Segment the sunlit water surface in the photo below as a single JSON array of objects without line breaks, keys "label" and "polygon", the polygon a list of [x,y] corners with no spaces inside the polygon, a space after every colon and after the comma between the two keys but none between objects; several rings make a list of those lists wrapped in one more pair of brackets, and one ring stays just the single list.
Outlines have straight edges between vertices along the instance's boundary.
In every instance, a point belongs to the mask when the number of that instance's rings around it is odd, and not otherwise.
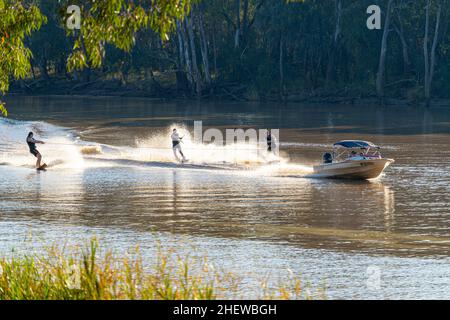
[{"label": "sunlit water surface", "polygon": [[[78,98],[47,97],[37,98],[12,97],[8,101],[10,118],[0,120],[0,252],[4,255],[20,252],[39,251],[47,245],[57,243],[80,243],[96,234],[104,245],[121,252],[139,243],[149,261],[154,256],[155,238],[180,252],[206,255],[214,263],[245,278],[243,297],[254,298],[262,275],[274,280],[288,278],[292,272],[311,283],[312,288],[325,287],[328,298],[450,298],[450,113],[444,108],[353,106],[337,106],[224,103],[158,103],[142,99]],[[312,165],[318,163],[331,144],[342,139],[366,139],[384,147],[384,155],[397,160],[378,180],[368,182],[323,180],[311,177]],[[204,128],[280,128],[280,157],[268,154],[257,145],[216,146],[194,143],[192,133],[194,120],[202,120]],[[36,172],[24,141],[29,130],[48,143],[38,147],[50,167],[47,172]],[[183,166],[174,162],[168,135],[176,125],[186,137],[183,147],[191,161]]]}]

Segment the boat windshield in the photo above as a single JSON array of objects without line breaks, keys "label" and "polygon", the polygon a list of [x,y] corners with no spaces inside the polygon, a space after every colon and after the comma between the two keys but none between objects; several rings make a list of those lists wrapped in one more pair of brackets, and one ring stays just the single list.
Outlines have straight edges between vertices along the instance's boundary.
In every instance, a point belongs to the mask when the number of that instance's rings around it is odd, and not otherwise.
[{"label": "boat windshield", "polygon": [[335,146],[333,153],[333,161],[342,161],[348,159],[356,160],[371,159],[377,159],[382,158],[381,151],[380,153],[380,148],[376,146],[372,148],[373,147],[365,147],[345,148],[340,148]]}]

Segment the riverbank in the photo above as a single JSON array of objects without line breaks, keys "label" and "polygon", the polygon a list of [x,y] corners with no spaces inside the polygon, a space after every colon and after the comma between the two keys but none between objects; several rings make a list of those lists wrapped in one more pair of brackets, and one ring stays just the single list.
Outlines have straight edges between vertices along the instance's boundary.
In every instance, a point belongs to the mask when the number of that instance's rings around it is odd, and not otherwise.
[{"label": "riverbank", "polygon": [[[0,258],[0,300],[133,300],[137,299],[148,300],[207,300],[233,298],[240,299],[240,284],[242,280],[237,276],[217,268],[208,262],[206,257],[199,260],[194,259],[189,256],[181,256],[174,252],[162,249],[157,243],[159,249],[151,267],[144,263],[138,247],[128,250],[126,254],[116,255],[111,251],[100,246],[94,237],[88,244],[80,247],[65,248],[58,246],[48,247],[47,254],[15,256],[11,258]],[[325,294],[319,292],[316,296],[305,292],[302,282],[294,276],[290,284],[281,284],[275,289],[268,288],[262,280],[260,294],[256,299],[301,299],[324,298]]]},{"label": "riverbank", "polygon": [[[13,95],[32,96],[46,95],[69,96],[116,97],[129,97],[153,99],[160,101],[183,100],[208,100],[254,102],[271,102],[325,104],[340,104],[351,105],[355,104],[376,105],[381,103],[379,98],[368,90],[358,89],[320,89],[309,91],[289,92],[282,96],[277,92],[259,92],[255,89],[235,83],[227,83],[215,84],[209,90],[204,90],[201,96],[197,96],[186,87],[182,88],[170,77],[165,77],[137,78],[126,82],[122,80],[113,78],[106,79],[93,77],[85,81],[72,80],[61,77],[53,77],[46,79],[29,80],[14,83],[9,94]],[[384,98],[384,105],[401,106],[416,106],[426,104],[421,98],[413,95],[408,98],[398,95],[394,95]],[[440,107],[450,107],[450,99],[437,98],[432,100],[431,106]]]}]

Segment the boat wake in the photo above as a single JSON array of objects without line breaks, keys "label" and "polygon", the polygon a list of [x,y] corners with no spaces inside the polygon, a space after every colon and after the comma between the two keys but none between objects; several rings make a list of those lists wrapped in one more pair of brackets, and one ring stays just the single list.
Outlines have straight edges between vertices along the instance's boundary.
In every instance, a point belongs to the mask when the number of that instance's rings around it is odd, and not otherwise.
[{"label": "boat wake", "polygon": [[247,169],[244,167],[238,167],[232,164],[222,163],[224,164],[210,164],[206,163],[202,164],[188,163],[169,162],[157,161],[143,161],[127,159],[112,159],[97,157],[86,157],[86,159],[93,162],[104,163],[110,163],[112,167],[116,165],[125,166],[132,166],[152,168],[163,168],[192,169],[215,170],[242,170]]},{"label": "boat wake", "polygon": [[57,169],[82,169],[92,167],[136,166],[146,168],[170,168],[230,171],[253,171],[261,175],[302,177],[312,171],[311,167],[295,164],[291,164],[286,156],[277,156],[272,153],[268,153],[263,146],[256,144],[247,144],[221,145],[196,143],[192,140],[188,130],[177,124],[180,134],[183,138],[182,149],[189,159],[185,164],[175,161],[169,138],[172,125],[148,138],[136,140],[133,146],[115,146],[82,140],[70,129],[38,121],[21,121],[6,119],[0,119],[0,165],[27,168],[34,168],[35,159],[29,153],[25,140],[28,132],[33,131],[39,139],[45,140],[45,144],[37,146],[48,166]]}]

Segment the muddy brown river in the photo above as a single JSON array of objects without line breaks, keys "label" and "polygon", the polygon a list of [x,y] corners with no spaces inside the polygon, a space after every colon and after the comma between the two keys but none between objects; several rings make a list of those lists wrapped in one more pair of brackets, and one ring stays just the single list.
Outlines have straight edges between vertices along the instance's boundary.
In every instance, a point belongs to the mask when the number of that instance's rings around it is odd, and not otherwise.
[{"label": "muddy brown river", "polygon": [[[215,264],[244,277],[247,290],[242,297],[252,298],[260,275],[281,280],[293,272],[316,288],[324,285],[329,299],[389,299],[450,298],[450,113],[448,108],[386,107],[359,105],[311,105],[266,103],[160,102],[144,99],[63,97],[8,97],[9,119],[0,119],[0,252],[3,257],[14,252],[38,251],[47,245],[58,243],[79,243],[97,234],[103,244],[119,251],[140,244],[149,261],[154,253],[156,238],[179,251],[208,256]],[[344,139],[368,140],[381,146],[384,156],[396,160],[379,179],[371,181],[346,181],[318,179],[311,176],[312,166],[321,162],[322,155],[333,143]],[[252,144],[227,145],[201,144],[193,140],[194,121],[203,121],[203,129],[214,128],[224,131],[228,128],[280,129],[279,143],[280,151],[276,160]],[[46,173],[33,170],[34,159],[28,152],[25,139],[30,130],[47,143],[37,147],[50,167]],[[186,136],[182,147],[190,161],[182,166],[173,160],[169,132],[175,126]]]}]

